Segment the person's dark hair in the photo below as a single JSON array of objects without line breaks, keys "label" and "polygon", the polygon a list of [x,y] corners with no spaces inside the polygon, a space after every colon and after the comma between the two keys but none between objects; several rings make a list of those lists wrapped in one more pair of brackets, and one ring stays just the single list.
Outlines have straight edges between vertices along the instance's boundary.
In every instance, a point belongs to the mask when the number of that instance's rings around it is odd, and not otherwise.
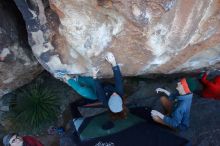
[{"label": "person's dark hair", "polygon": [[123,96],[122,98],[123,102],[123,103],[122,107],[123,105],[123,110],[122,111],[118,113],[114,113],[109,110],[110,115],[111,119],[111,120],[116,121],[114,120],[126,119],[127,117],[128,110],[126,106],[125,107],[126,96]]}]

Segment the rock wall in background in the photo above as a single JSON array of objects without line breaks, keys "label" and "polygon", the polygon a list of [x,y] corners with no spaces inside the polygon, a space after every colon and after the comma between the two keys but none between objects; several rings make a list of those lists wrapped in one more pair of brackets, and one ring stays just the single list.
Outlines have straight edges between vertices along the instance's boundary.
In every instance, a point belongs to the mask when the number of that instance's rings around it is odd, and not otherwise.
[{"label": "rock wall in background", "polygon": [[0,98],[5,94],[31,81],[35,77],[43,70],[33,55],[30,47],[27,41],[27,34],[24,21],[22,18],[21,13],[19,16],[19,11],[13,1],[1,0],[0,3],[0,59]]},{"label": "rock wall in background", "polygon": [[220,0],[118,0],[36,0],[25,0],[27,1],[14,0],[17,6],[21,12],[26,23],[26,27],[28,32],[29,43],[35,56],[45,69],[53,73],[59,70],[66,70],[71,74],[78,74],[91,75],[91,67],[100,67],[100,76],[104,77],[112,75],[110,67],[103,57],[106,51],[110,51],[114,53],[117,61],[121,66],[122,72],[124,76],[128,76],[147,75],[151,73],[161,73],[166,74],[177,73],[194,72],[200,69],[207,69],[212,68],[219,69],[220,56]]}]

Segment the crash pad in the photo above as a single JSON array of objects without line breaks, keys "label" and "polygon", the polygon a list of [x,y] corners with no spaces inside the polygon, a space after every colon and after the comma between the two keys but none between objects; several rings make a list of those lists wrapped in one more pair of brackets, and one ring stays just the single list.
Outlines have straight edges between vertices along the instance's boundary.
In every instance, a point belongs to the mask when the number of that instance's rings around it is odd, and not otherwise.
[{"label": "crash pad", "polygon": [[110,120],[109,114],[105,113],[100,115],[99,115],[90,119],[86,126],[80,133],[80,137],[82,140],[87,139],[93,138],[100,137],[113,134],[128,128],[134,125],[144,121],[144,120],[134,115],[129,113],[127,118],[122,120],[118,120],[113,122],[114,123],[114,127],[108,130],[104,130],[101,126]]}]

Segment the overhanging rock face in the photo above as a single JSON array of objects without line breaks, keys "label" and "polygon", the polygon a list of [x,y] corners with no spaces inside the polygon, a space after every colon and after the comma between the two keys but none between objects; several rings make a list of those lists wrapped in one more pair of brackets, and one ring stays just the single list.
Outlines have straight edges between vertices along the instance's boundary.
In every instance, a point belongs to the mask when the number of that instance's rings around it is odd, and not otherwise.
[{"label": "overhanging rock face", "polygon": [[17,6],[21,12],[26,22],[26,27],[28,31],[29,41],[34,54],[45,69],[53,73],[57,70],[66,70],[71,74],[78,74],[91,75],[91,67],[100,67],[100,76],[111,76],[110,66],[103,58],[105,52],[110,51],[114,53],[117,61],[121,66],[122,72],[124,76],[146,75],[150,73],[163,73],[167,74],[185,72],[191,72],[211,66],[218,69],[220,60],[220,0],[125,0],[66,0],[55,0],[43,1],[25,0],[27,1],[14,0]]}]

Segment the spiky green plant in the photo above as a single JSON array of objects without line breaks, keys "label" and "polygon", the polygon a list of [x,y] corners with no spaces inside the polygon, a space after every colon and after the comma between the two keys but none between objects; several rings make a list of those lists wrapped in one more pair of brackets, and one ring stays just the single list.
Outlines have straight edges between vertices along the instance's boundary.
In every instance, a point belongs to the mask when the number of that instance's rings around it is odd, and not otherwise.
[{"label": "spiky green plant", "polygon": [[47,88],[40,87],[39,85],[35,85],[25,90],[24,89],[19,92],[14,100],[12,100],[11,105],[11,116],[10,116],[12,120],[13,126],[16,130],[28,131],[29,132],[35,133],[40,131],[45,125],[50,123],[55,120],[56,120],[59,109],[59,99],[52,91]]}]

